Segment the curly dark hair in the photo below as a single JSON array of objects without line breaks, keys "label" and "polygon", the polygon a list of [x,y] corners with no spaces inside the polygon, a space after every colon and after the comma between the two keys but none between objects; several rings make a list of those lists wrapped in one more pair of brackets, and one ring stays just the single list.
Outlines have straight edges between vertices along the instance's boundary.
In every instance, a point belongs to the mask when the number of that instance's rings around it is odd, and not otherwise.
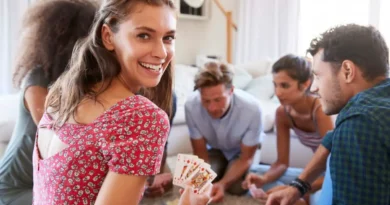
[{"label": "curly dark hair", "polygon": [[316,38],[311,41],[310,47],[307,51],[313,56],[321,49],[324,49],[322,60],[326,62],[330,62],[334,68],[334,72],[339,72],[341,64],[344,60],[349,60],[359,66],[365,79],[369,81],[381,76],[387,76],[389,71],[389,53],[388,48],[384,39],[378,30],[371,26],[364,26],[353,24],[347,24],[334,27],[321,34],[320,37]]},{"label": "curly dark hair", "polygon": [[50,82],[54,82],[66,69],[72,53],[76,41],[87,36],[92,25],[94,17],[98,9],[98,5],[96,1],[80,0],[53,0],[49,1],[42,1],[38,2],[28,9],[23,19],[22,30],[23,34],[19,47],[13,75],[13,82],[16,87],[20,87],[23,79],[28,72],[36,67],[41,66]]}]

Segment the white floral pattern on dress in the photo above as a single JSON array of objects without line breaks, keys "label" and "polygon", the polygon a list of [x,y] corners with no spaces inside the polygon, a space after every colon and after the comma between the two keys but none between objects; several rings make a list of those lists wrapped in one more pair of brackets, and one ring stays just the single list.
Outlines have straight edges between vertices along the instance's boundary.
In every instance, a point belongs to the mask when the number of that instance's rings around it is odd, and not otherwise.
[{"label": "white floral pattern on dress", "polygon": [[[94,204],[105,177],[109,171],[123,174],[140,176],[155,175],[160,171],[162,157],[169,130],[169,121],[166,113],[144,97],[136,95],[119,102],[104,113],[93,122],[87,125],[65,124],[57,133],[60,139],[70,146],[60,152],[46,159],[41,159],[36,145],[34,151],[34,197],[33,204],[37,205],[56,204]],[[52,123],[50,116],[45,113],[39,125],[40,128],[45,127],[50,128]]]}]

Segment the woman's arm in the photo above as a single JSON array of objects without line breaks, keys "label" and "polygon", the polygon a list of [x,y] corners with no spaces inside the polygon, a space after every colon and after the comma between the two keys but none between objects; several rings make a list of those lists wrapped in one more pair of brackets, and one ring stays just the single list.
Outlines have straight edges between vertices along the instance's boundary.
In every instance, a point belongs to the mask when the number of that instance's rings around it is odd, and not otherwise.
[{"label": "woman's arm", "polygon": [[[323,111],[321,105],[319,105],[315,112],[315,115],[318,128],[318,132],[321,136],[323,138],[327,132],[333,130],[334,128],[334,124],[332,120],[331,116],[326,115]],[[324,178],[324,176],[320,176],[311,184],[312,188],[311,193],[313,193],[321,189]]]},{"label": "woman's arm", "polygon": [[276,113],[276,123],[277,145],[277,161],[272,164],[270,169],[263,175],[264,184],[272,182],[276,180],[284,174],[287,169],[289,165],[290,140],[290,127],[287,115],[282,105],[277,108]]},{"label": "woman's arm", "polygon": [[30,86],[25,90],[24,97],[24,103],[26,108],[30,113],[35,124],[38,125],[38,124],[42,117],[45,110],[44,108],[45,104],[46,97],[48,93],[48,89],[40,86]]},{"label": "woman's arm", "polygon": [[323,182],[324,180],[324,176],[321,176],[317,178],[311,185],[312,189],[311,188],[310,193],[314,193],[321,189],[322,187]]},{"label": "woman's arm", "polygon": [[147,176],[139,176],[120,174],[110,171],[109,171],[106,177],[100,190],[95,203],[96,205],[115,204],[137,205],[139,202],[144,191],[145,184]]},{"label": "woman's arm", "polygon": [[321,105],[316,109],[315,114],[315,116],[317,124],[318,132],[321,136],[323,138],[329,130],[330,131],[334,129],[334,124],[332,120],[331,116],[326,115],[323,111]]}]

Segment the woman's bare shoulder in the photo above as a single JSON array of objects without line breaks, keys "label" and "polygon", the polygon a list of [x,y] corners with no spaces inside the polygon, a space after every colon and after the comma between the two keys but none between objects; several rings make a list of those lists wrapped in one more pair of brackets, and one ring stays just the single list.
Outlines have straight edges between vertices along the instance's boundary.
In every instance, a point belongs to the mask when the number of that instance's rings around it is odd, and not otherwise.
[{"label": "woman's bare shoulder", "polygon": [[276,120],[275,118],[276,122],[276,123],[284,125],[289,126],[289,122],[287,113],[286,112],[285,107],[283,105],[279,105],[279,106],[276,110],[276,115],[275,113]]}]

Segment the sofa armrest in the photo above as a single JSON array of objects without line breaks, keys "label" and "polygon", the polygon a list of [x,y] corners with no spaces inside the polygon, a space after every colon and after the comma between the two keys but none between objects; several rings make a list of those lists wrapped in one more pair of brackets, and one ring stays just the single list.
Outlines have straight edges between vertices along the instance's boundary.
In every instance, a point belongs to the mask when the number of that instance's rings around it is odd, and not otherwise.
[{"label": "sofa armrest", "polygon": [[173,125],[170,132],[168,139],[167,154],[169,156],[175,156],[180,153],[189,153],[189,154],[193,153],[193,152],[190,140],[189,133],[186,123],[182,123],[178,123]]}]

